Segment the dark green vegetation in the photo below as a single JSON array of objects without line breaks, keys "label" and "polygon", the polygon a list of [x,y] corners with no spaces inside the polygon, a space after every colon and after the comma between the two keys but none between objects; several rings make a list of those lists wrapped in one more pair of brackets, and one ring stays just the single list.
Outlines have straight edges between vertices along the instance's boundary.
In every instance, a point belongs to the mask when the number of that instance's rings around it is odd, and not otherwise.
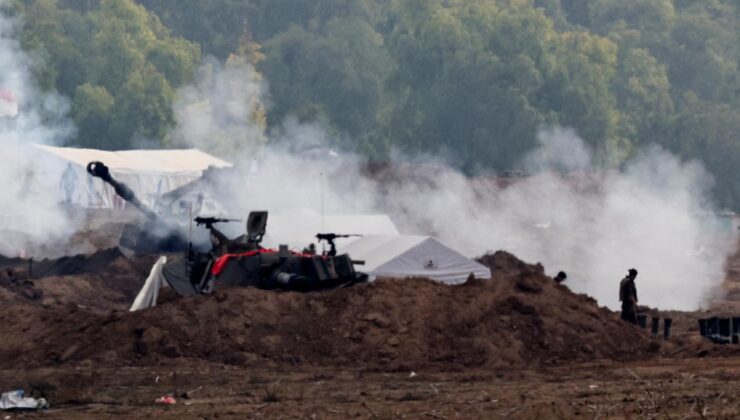
[{"label": "dark green vegetation", "polygon": [[412,155],[418,153],[452,155],[454,164],[468,172],[510,169],[535,144],[537,131],[545,125],[572,127],[596,152],[601,165],[617,166],[642,147],[653,142],[685,158],[700,158],[716,177],[715,196],[721,205],[740,209],[740,184],[736,169],[740,164],[740,5],[734,0],[138,0],[16,0],[19,12],[25,14],[24,47],[42,52],[47,62],[37,75],[44,89],[55,89],[73,99],[72,115],[79,129],[75,144],[107,148],[124,148],[144,138],[165,143],[174,122],[172,107],[177,88],[191,80],[202,56],[212,55],[224,61],[231,54],[247,54],[269,83],[268,127],[278,126],[289,114],[303,121],[321,121],[334,132],[341,145],[382,161],[394,147]]}]

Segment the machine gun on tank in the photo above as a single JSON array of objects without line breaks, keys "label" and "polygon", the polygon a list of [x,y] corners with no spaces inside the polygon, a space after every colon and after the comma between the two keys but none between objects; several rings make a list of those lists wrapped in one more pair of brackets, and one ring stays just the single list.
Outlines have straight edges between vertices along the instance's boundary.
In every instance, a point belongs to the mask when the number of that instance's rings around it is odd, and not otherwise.
[{"label": "machine gun on tank", "polygon": [[326,255],[331,256],[336,256],[337,252],[335,241],[338,237],[339,238],[359,237],[363,235],[355,234],[347,234],[325,233],[319,233],[315,235],[318,241],[325,241],[329,244],[330,248]]},{"label": "machine gun on tank", "polygon": [[233,239],[229,238],[213,225],[217,223],[238,222],[242,219],[219,218],[211,217],[198,217],[193,220],[199,226],[205,226],[211,234],[212,252],[216,255],[227,253],[250,251],[260,249],[260,243],[265,232],[267,217],[267,211],[254,211],[249,214],[246,228],[248,232]]},{"label": "machine gun on tank", "polygon": [[209,227],[217,223],[241,222],[243,219],[220,218],[210,217],[197,217],[193,220],[198,227],[202,225],[208,228]]}]

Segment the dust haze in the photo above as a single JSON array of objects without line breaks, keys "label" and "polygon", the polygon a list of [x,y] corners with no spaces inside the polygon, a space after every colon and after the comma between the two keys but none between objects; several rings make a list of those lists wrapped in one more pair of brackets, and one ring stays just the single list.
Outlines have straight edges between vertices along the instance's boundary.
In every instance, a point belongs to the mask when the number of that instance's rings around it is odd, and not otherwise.
[{"label": "dust haze", "polygon": [[[59,176],[64,169],[59,164],[41,157],[31,145],[35,143],[44,144],[60,144],[74,131],[65,118],[68,108],[67,102],[57,95],[40,93],[35,87],[31,79],[32,70],[38,63],[36,59],[23,52],[17,39],[20,23],[9,16],[9,2],[0,0],[0,89],[11,92],[17,100],[19,111],[15,116],[0,117],[0,146],[3,151],[3,163],[0,167],[0,180],[3,198],[0,202],[0,230],[6,231],[0,239],[0,251],[11,255],[29,244],[29,235],[49,241],[59,240],[74,231],[75,227],[64,212],[57,205],[60,199]],[[13,236],[13,232],[24,232],[18,237]]]},{"label": "dust haze", "polygon": [[[388,213],[403,234],[433,235],[464,254],[473,257],[502,248],[529,262],[541,262],[549,275],[563,269],[569,276],[568,285],[576,291],[590,294],[607,307],[618,308],[618,284],[630,267],[639,269],[637,281],[640,303],[665,309],[693,310],[702,306],[723,281],[725,257],[734,251],[735,237],[709,201],[712,180],[699,162],[685,162],[658,148],[649,147],[640,151],[619,170],[602,170],[594,164],[594,154],[572,129],[554,127],[539,133],[540,146],[515,165],[529,175],[503,179],[494,175],[469,178],[446,165],[444,157],[415,158],[412,165],[403,156],[389,165],[390,177],[369,175],[360,157],[334,148],[341,143],[318,124],[289,118],[268,134],[267,146],[228,156],[234,164],[252,169],[239,182],[231,182],[231,195],[244,213],[258,209],[284,213],[309,211],[331,214]],[[184,90],[189,98],[197,91],[211,103],[235,98],[230,92],[223,99],[218,86],[239,86],[239,97],[248,98],[241,106],[270,101],[268,83],[241,83],[228,77],[243,77],[244,72],[223,72],[215,90],[204,90],[201,82]],[[209,113],[189,113],[182,126],[197,126],[202,133],[229,131]],[[198,147],[208,147],[201,137],[185,136],[184,140]],[[253,111],[239,107],[239,115],[248,115]],[[252,125],[247,132],[257,133],[264,134]],[[186,101],[179,105],[181,110],[190,108]]]}]

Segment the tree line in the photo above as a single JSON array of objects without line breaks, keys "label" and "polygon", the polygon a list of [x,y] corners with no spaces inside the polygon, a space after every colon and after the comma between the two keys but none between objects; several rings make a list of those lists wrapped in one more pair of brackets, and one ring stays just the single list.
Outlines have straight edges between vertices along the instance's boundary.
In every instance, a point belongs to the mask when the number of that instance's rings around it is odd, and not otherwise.
[{"label": "tree line", "polygon": [[75,145],[114,149],[130,147],[145,139],[165,146],[174,123],[172,107],[178,88],[191,81],[203,56],[213,56],[223,61],[236,54],[245,54],[269,83],[267,128],[279,126],[288,115],[303,121],[320,121],[334,133],[338,145],[382,162],[396,149],[410,155],[442,153],[466,173],[510,170],[535,144],[539,129],[556,125],[573,128],[594,149],[599,165],[616,168],[648,144],[657,144],[684,158],[700,158],[716,179],[715,198],[722,206],[740,209],[740,180],[735,169],[740,162],[740,23],[740,5],[730,0],[14,0],[15,11],[23,17],[22,46],[41,53],[45,60],[36,77],[43,89],[58,91],[72,100],[71,116],[78,127]]}]

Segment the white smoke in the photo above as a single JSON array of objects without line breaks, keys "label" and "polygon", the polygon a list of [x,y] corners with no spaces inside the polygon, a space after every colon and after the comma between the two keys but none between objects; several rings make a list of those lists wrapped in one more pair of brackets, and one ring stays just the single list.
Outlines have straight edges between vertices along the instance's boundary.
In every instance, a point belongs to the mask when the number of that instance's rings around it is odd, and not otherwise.
[{"label": "white smoke", "polygon": [[[548,166],[540,166],[541,172],[517,182],[481,202],[487,210],[483,225],[487,227],[488,238],[469,232],[479,245],[510,250],[522,259],[542,262],[551,274],[564,269],[569,275],[568,283],[574,290],[594,296],[600,303],[612,307],[618,307],[618,282],[632,266],[640,271],[637,282],[641,303],[665,309],[697,309],[724,278],[723,265],[728,255],[734,251],[736,237],[712,209],[708,197],[712,179],[697,162],[683,162],[659,148],[650,148],[628,163],[624,170],[603,172],[587,166],[581,166],[582,172],[570,172],[563,175],[546,170]],[[555,131],[541,134],[542,146],[524,161],[545,155],[550,159],[550,168],[567,168],[575,156],[585,156],[583,143],[571,133]]]},{"label": "white smoke", "polygon": [[592,167],[592,153],[578,137],[572,129],[553,128],[540,133],[540,147],[529,153],[524,160],[524,167],[530,170],[538,172],[545,170],[567,172],[590,170]]},{"label": "white smoke", "polygon": [[[551,130],[540,134],[540,147],[524,159],[536,172],[530,176],[507,179],[488,178],[468,179],[452,170],[442,168],[422,181],[403,182],[389,191],[386,206],[401,216],[403,230],[434,235],[471,257],[486,250],[505,249],[526,261],[543,263],[550,275],[564,269],[569,275],[568,283],[573,290],[594,296],[601,304],[614,308],[618,306],[618,284],[629,268],[637,268],[640,273],[637,281],[641,304],[662,308],[689,310],[699,307],[724,278],[723,265],[727,256],[733,252],[736,239],[733,233],[714,212],[708,199],[712,179],[697,162],[685,163],[657,148],[648,149],[629,163],[623,171],[601,171],[590,166],[591,154],[580,139],[568,130]],[[569,172],[557,172],[552,169],[569,169]]]},{"label": "white smoke", "polygon": [[187,145],[206,150],[223,157],[227,157],[237,153],[255,153],[265,141],[264,127],[258,121],[266,92],[266,87],[252,65],[237,57],[233,57],[223,65],[213,57],[207,57],[196,74],[194,83],[180,89],[175,106],[175,112],[177,127],[173,134],[174,142],[178,145]]},{"label": "white smoke", "polygon": [[[72,233],[75,227],[69,222],[67,214],[57,206],[60,199],[59,177],[65,169],[62,163],[49,159],[35,149],[32,144],[53,144],[61,141],[72,133],[71,127],[63,122],[69,105],[57,95],[40,93],[35,87],[31,75],[38,62],[23,51],[17,39],[20,28],[17,21],[9,15],[9,2],[0,0],[0,90],[11,93],[17,101],[19,113],[0,117],[0,147],[3,151],[3,162],[0,166],[0,177],[3,199],[0,203],[0,230],[5,231],[0,237],[0,252],[12,252],[30,245],[27,234],[48,241],[53,241]],[[17,237],[7,231],[21,232],[25,235]]]},{"label": "white smoke", "polygon": [[[494,176],[469,178],[436,159],[423,164],[394,162],[385,170],[370,176],[358,156],[339,153],[332,146],[341,143],[316,124],[302,124],[290,117],[271,133],[268,147],[230,154],[229,161],[249,168],[258,156],[261,170],[241,172],[223,195],[236,199],[243,214],[253,209],[287,213],[308,210],[330,214],[389,213],[403,234],[433,235],[469,257],[500,249],[509,251],[526,261],[543,263],[549,275],[563,269],[569,276],[567,283],[574,291],[588,293],[605,306],[618,307],[618,283],[630,267],[638,269],[637,285],[641,304],[667,309],[697,309],[724,278],[723,263],[734,248],[736,238],[725,228],[708,201],[712,180],[697,162],[683,162],[658,148],[646,149],[619,170],[605,171],[594,167],[592,151],[570,130],[558,128],[540,132],[540,146],[520,163],[531,175],[504,178]],[[215,71],[182,91],[178,109],[181,136],[187,143],[211,151],[224,149],[213,140],[233,135],[234,141],[260,145],[262,129],[246,121],[255,103],[251,98],[265,98],[265,84],[234,81],[250,73]],[[213,114],[217,103],[233,104],[231,117],[225,119]]]}]

